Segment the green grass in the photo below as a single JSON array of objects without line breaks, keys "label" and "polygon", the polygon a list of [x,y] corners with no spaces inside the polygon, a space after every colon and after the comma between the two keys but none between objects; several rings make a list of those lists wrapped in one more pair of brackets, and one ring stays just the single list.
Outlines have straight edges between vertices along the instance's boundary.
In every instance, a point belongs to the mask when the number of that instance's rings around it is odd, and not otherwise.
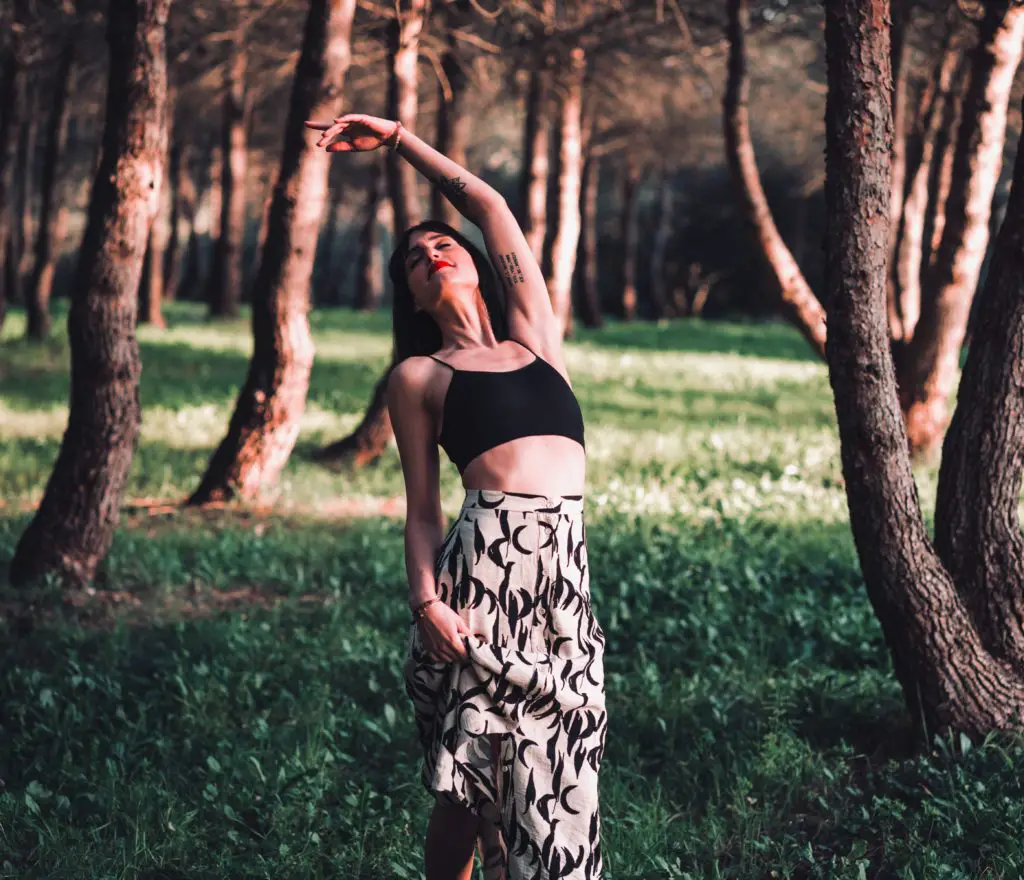
[{"label": "green grass", "polygon": [[[174,306],[167,333],[142,329],[144,428],[128,491],[128,509],[97,583],[98,597],[52,615],[62,597],[45,587],[27,598],[0,584],[7,613],[0,641],[0,876],[54,878],[418,878],[429,799],[419,784],[419,754],[399,673],[408,637],[400,517],[401,475],[394,449],[380,466],[357,475],[328,472],[309,461],[309,450],[355,424],[389,352],[386,315],[313,314],[318,354],[300,444],[267,508],[182,513],[172,506],[193,488],[226,423],[250,350],[247,324],[208,325],[192,307]],[[827,375],[796,335],[783,326],[677,322],[582,333],[567,354],[587,421],[589,464],[587,511],[595,607],[608,638],[606,665],[610,728],[602,775],[603,838],[608,880],[659,878],[1011,878],[1024,873],[1022,747],[997,741],[965,752],[939,740],[928,755],[909,755],[903,747],[908,721],[859,573],[848,530]],[[13,314],[0,346],[0,564],[6,563],[45,485],[66,419],[67,349],[60,336],[43,349],[20,342],[21,315]],[[445,508],[453,514],[461,495],[454,468],[444,466]],[[934,474],[919,473],[924,498],[934,495]]]}]

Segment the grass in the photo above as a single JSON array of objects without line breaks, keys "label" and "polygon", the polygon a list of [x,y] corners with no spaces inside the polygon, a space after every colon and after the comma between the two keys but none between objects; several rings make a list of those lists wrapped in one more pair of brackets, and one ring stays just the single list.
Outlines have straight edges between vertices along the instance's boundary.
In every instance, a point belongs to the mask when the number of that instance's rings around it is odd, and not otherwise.
[{"label": "grass", "polygon": [[[185,513],[174,504],[192,489],[226,424],[249,350],[247,324],[209,325],[189,306],[174,306],[165,334],[142,328],[144,425],[121,528],[96,584],[98,594],[68,603],[45,586],[27,597],[0,584],[7,613],[0,634],[0,876],[26,878],[418,878],[429,799],[418,782],[419,756],[400,675],[407,631],[401,546],[401,473],[393,449],[381,466],[356,475],[325,471],[311,462],[308,450],[355,425],[389,350],[386,317],[332,312],[312,315],[318,353],[300,444],[269,504]],[[1024,873],[1022,747],[997,740],[966,751],[940,739],[926,755],[903,749],[908,720],[858,570],[848,528],[827,375],[796,335],[782,326],[677,322],[581,333],[567,354],[587,421],[589,461],[587,512],[595,607],[608,638],[606,662],[610,731],[602,774],[603,840],[608,880],[659,878],[1011,878]],[[21,315],[13,314],[0,344],[0,564],[6,563],[45,485],[66,419],[67,349],[61,338],[40,349],[20,341]],[[444,466],[444,506],[453,514],[461,496],[454,468]],[[924,498],[934,496],[934,474],[919,473]]]}]

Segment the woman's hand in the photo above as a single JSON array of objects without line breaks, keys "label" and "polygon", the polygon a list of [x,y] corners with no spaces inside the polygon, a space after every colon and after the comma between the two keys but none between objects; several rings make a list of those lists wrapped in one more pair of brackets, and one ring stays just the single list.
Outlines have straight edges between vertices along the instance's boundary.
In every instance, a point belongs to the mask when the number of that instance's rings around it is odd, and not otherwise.
[{"label": "woman's hand", "polygon": [[307,120],[304,124],[310,128],[324,132],[317,142],[316,147],[326,146],[328,152],[370,151],[378,148],[388,142],[398,129],[399,123],[394,121],[363,114],[347,114],[330,122]]},{"label": "woman's hand", "polygon": [[463,641],[463,636],[472,636],[471,631],[459,614],[443,602],[435,602],[426,608],[418,624],[424,649],[431,658],[438,662],[453,662],[466,659],[467,654]]}]

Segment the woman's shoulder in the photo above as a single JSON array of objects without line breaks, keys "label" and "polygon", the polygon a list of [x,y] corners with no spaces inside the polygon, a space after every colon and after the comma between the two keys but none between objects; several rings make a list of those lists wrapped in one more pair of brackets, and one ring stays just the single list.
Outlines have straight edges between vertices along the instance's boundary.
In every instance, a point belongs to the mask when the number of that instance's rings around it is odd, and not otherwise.
[{"label": "woman's shoulder", "polygon": [[428,355],[407,357],[391,368],[387,386],[389,399],[406,399],[413,397],[422,399],[435,379],[442,366]]}]

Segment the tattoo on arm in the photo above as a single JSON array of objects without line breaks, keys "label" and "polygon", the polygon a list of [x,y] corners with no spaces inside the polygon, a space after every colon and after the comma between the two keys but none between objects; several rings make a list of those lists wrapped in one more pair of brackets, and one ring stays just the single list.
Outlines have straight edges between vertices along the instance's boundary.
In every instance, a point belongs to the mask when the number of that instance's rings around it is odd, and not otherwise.
[{"label": "tattoo on arm", "polygon": [[438,185],[442,192],[456,208],[461,208],[465,206],[466,202],[466,184],[458,177],[448,178],[440,174]]},{"label": "tattoo on arm", "polygon": [[513,251],[505,254],[499,254],[498,259],[499,267],[504,277],[506,283],[510,288],[514,287],[517,283],[524,283],[525,279],[517,257]]}]

